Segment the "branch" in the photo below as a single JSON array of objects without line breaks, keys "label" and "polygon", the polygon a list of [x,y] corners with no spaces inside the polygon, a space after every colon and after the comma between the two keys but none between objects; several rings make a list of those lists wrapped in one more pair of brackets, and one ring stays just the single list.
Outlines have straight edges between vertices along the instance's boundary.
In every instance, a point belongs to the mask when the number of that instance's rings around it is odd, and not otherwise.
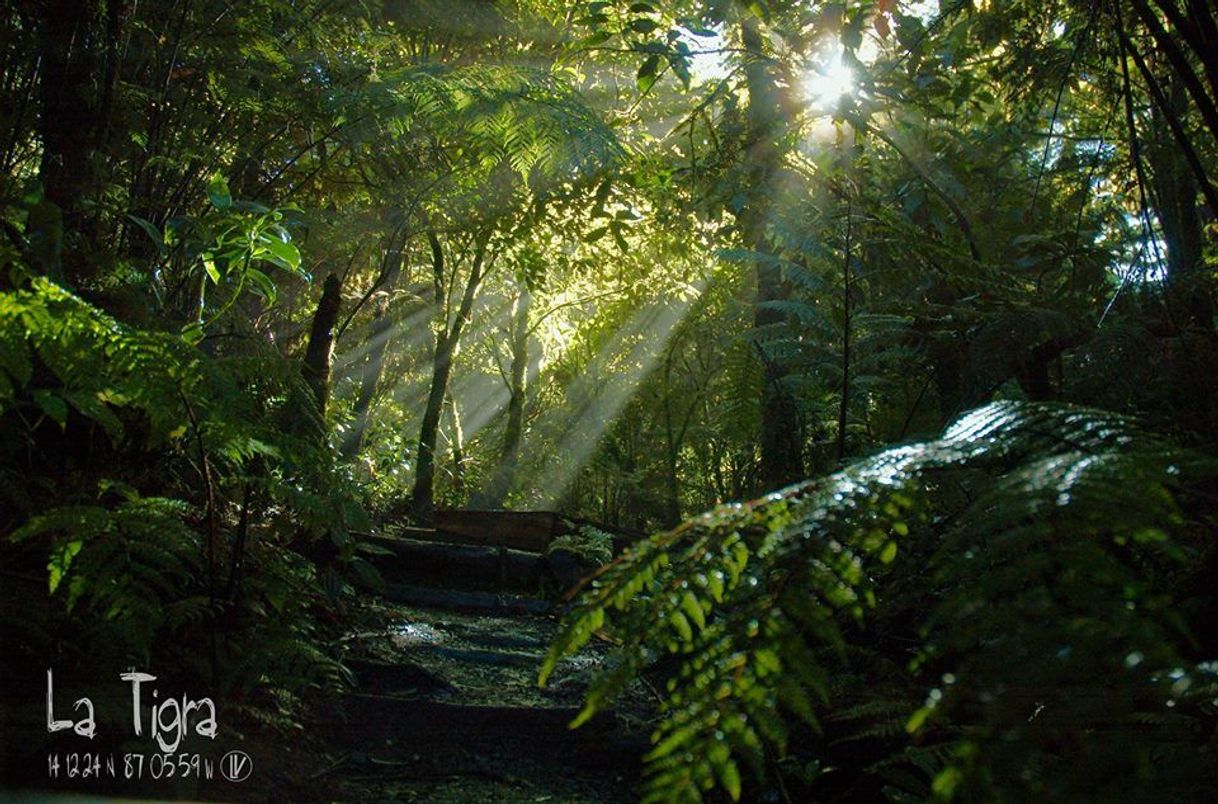
[{"label": "branch", "polygon": [[1142,56],[1134,47],[1122,23],[1119,6],[1113,6],[1116,10],[1117,32],[1123,52],[1127,53],[1131,56],[1147,84],[1148,89],[1156,105],[1162,112],[1176,141],[1189,164],[1211,209],[1218,210],[1218,192],[1209,181],[1202,163],[1192,143],[1179,120],[1172,110],[1171,105]]}]

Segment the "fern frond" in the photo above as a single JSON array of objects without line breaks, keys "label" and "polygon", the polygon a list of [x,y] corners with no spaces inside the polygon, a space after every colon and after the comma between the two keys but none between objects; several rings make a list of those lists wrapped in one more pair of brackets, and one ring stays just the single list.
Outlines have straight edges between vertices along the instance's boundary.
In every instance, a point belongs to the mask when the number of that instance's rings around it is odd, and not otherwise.
[{"label": "fern frond", "polygon": [[[1080,730],[1108,719],[1099,690],[1076,694],[1094,680],[1078,664],[1111,662],[1114,672],[1127,655],[1161,671],[1181,659],[1182,636],[1164,608],[1169,580],[1188,551],[1197,526],[1181,504],[1188,482],[1215,475],[1214,465],[1164,445],[1122,416],[1068,406],[1002,402],[966,414],[934,441],[890,449],[825,478],[796,485],[749,503],[724,506],[636,546],[597,579],[568,618],[541,677],[604,626],[622,638],[611,668],[590,691],[580,723],[605,706],[635,675],[662,655],[672,656],[669,692],[647,761],[648,801],[699,801],[706,786],[720,785],[735,799],[741,794],[738,759],[761,778],[767,749],[782,755],[796,721],[818,730],[829,695],[826,681],[841,670],[846,645],[862,636],[861,625],[912,609],[922,649],[907,683],[917,685],[919,666],[949,667],[959,681],[894,717],[887,701],[866,695],[838,718],[883,714],[855,734],[886,739],[947,727],[954,711],[971,712],[989,686],[1040,673],[1048,687],[1044,700],[1061,701],[1052,684],[1076,693],[1061,715],[1079,718]],[[988,710],[977,728],[1032,714],[1037,701],[1018,696]],[[918,599],[901,599],[899,590],[922,586],[905,581],[911,575],[934,580]],[[948,764],[936,786],[969,778],[963,765]],[[1070,662],[1055,654],[1072,644],[1082,657]]]}]

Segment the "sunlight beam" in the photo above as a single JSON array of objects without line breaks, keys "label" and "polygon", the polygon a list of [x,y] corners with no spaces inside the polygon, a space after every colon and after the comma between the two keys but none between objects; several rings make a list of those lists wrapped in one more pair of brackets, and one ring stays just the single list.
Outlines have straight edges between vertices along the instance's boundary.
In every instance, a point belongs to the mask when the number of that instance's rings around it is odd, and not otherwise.
[{"label": "sunlight beam", "polygon": [[672,333],[701,295],[706,283],[699,281],[695,292],[679,299],[650,305],[636,313],[629,323],[600,349],[583,374],[567,391],[572,404],[567,407],[568,415],[561,419],[553,417],[539,428],[557,442],[552,456],[542,471],[523,479],[521,486],[527,498],[544,508],[558,505],[570,485],[598,448],[602,437],[657,363]]}]

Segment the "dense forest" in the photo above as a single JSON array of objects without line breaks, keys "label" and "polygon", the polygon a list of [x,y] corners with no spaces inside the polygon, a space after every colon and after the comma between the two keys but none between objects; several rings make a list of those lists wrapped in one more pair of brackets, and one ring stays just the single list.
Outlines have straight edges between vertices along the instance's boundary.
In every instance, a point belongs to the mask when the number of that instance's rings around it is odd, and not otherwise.
[{"label": "dense forest", "polygon": [[[407,800],[383,775],[424,785],[423,801],[1214,801],[1218,787],[1218,10],[1207,0],[596,0],[10,0],[0,38],[0,743],[3,787],[228,800]],[[483,643],[438,649],[445,660],[509,665],[573,698],[553,733],[574,752],[590,727],[613,784],[555,753],[535,774],[475,767],[499,787],[438,786],[423,770],[475,746],[482,721],[510,709],[494,696],[462,710],[457,670],[434,700],[415,700],[442,672],[354,647],[416,634],[425,621]],[[107,757],[220,756],[233,748],[255,762],[249,783],[106,775]],[[335,723],[393,731],[423,712],[433,718],[408,747],[342,748]],[[509,710],[522,747],[547,710],[530,702]],[[410,693],[370,705],[367,690],[410,671]],[[55,764],[72,751],[101,756],[93,780]],[[427,570],[430,597],[400,581]],[[537,642],[539,654],[487,652]]]}]

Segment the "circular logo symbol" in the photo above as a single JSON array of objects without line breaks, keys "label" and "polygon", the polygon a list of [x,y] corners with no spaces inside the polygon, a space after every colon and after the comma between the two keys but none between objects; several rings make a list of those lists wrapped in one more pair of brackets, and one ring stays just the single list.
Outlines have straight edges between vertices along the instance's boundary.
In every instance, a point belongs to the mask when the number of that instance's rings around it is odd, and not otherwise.
[{"label": "circular logo symbol", "polygon": [[235,783],[242,782],[252,774],[252,758],[246,753],[239,750],[233,750],[224,755],[220,761],[219,766],[220,772],[225,779]]}]

